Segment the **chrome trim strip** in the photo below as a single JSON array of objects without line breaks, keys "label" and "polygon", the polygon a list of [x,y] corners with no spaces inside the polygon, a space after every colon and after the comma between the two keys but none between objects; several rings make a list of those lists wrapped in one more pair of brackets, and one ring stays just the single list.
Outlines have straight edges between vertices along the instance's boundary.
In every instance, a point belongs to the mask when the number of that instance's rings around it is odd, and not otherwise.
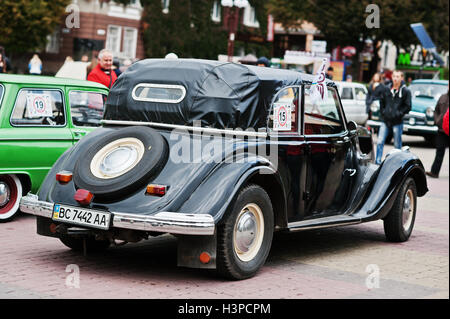
[{"label": "chrome trim strip", "polygon": [[[175,234],[198,235],[213,235],[215,231],[215,225],[213,217],[208,214],[190,214],[170,212],[160,212],[154,215],[141,215],[118,212],[111,212],[113,216],[113,220],[112,227],[146,231],[151,231]],[[53,203],[43,201],[39,201],[36,195],[30,193],[21,199],[20,208],[22,212],[34,215],[48,218],[52,218],[53,208]]]},{"label": "chrome trim strip", "polygon": [[289,223],[288,224],[289,231],[306,230],[324,228],[349,225],[357,224],[361,223],[361,218],[356,218],[348,216],[333,216],[329,217],[325,217],[317,219],[311,220],[307,220]]},{"label": "chrome trim strip", "polygon": [[161,212],[154,215],[141,215],[122,213],[117,213],[113,212],[113,227],[139,230],[146,231],[154,231],[175,234],[202,235],[213,235],[215,228],[214,220],[212,216],[208,214],[189,214],[169,212]]},{"label": "chrome trim strip", "polygon": [[[403,124],[403,132],[406,132],[410,130],[417,131],[424,131],[434,133],[432,132],[436,133],[438,130],[437,126],[431,126],[417,125],[413,125]],[[365,123],[369,126],[374,126],[379,127],[381,122],[373,121],[374,120],[369,120]]]},{"label": "chrome trim strip", "polygon": [[106,120],[101,120],[102,125],[103,124],[122,125],[131,126],[135,125],[140,126],[151,126],[160,128],[164,128],[184,130],[214,134],[227,134],[230,136],[242,136],[259,137],[266,138],[268,134],[265,132],[254,132],[225,129],[206,128],[197,126],[189,126],[170,124],[150,122],[130,121]]},{"label": "chrome trim strip", "polygon": [[437,126],[430,126],[432,127],[421,125],[412,125],[404,124],[403,128],[403,132],[406,132],[410,130],[432,132],[437,133],[438,131],[438,130]]}]

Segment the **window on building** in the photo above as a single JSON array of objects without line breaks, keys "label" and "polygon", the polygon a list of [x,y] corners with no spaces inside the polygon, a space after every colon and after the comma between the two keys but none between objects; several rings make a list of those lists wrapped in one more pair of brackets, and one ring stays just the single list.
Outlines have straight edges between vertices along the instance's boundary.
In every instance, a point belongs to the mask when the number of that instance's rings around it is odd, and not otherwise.
[{"label": "window on building", "polygon": [[60,34],[58,29],[51,34],[47,36],[46,52],[49,53],[55,53],[55,54],[59,53],[59,44]]},{"label": "window on building", "polygon": [[162,0],[162,9],[163,13],[167,14],[169,11],[170,0]]},{"label": "window on building", "polygon": [[257,28],[259,27],[259,23],[256,17],[256,9],[249,5],[244,9],[244,25]]},{"label": "window on building", "polygon": [[132,58],[133,60],[136,56],[137,38],[137,34],[138,32],[136,28],[124,28],[123,49],[123,54],[128,58]]},{"label": "window on building", "polygon": [[106,48],[116,54],[120,53],[121,34],[122,28],[118,26],[109,25],[108,28],[106,42]]},{"label": "window on building", "polygon": [[214,1],[211,17],[213,22],[220,22],[221,20],[221,6],[220,1]]}]

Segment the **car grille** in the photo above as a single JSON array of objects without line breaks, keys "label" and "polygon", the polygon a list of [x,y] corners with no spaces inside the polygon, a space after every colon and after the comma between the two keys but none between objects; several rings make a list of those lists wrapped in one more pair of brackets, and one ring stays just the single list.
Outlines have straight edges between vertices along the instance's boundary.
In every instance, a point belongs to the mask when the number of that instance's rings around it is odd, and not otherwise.
[{"label": "car grille", "polygon": [[403,122],[404,124],[413,125],[427,125],[426,121],[426,117],[425,114],[417,113],[410,113],[404,116]]}]

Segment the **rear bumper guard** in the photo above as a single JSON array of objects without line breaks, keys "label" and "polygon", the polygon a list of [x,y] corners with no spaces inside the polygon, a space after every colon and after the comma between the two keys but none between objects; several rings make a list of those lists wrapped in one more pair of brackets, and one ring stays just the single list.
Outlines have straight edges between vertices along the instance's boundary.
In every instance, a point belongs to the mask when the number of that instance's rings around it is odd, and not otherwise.
[{"label": "rear bumper guard", "polygon": [[[153,215],[142,215],[119,212],[111,212],[113,218],[111,227],[145,231],[151,231],[175,234],[196,235],[213,235],[215,230],[215,225],[213,217],[208,214],[191,214],[171,212],[160,212]],[[22,212],[51,219],[53,211],[53,203],[38,200],[37,196],[33,194],[28,194],[21,199],[20,208]]]}]

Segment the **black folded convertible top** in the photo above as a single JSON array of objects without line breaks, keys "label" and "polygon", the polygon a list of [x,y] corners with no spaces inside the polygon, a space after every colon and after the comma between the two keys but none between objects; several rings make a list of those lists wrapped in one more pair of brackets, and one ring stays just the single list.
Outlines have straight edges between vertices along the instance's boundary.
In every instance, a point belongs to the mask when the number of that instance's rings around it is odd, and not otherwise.
[{"label": "black folded convertible top", "polygon": [[[140,121],[184,125],[193,125],[195,121],[201,121],[202,127],[210,127],[222,129],[239,128],[243,129],[252,128],[257,129],[266,126],[266,121],[271,102],[274,96],[282,87],[301,84],[303,78],[310,82],[311,77],[297,72],[208,60],[184,59],[171,60],[165,59],[145,59],[134,64],[120,76],[111,89],[106,104],[104,119],[111,120]],[[181,86],[186,89],[184,99],[175,103],[168,103],[164,101],[140,101],[133,92],[138,84],[149,84],[159,86]]]}]

